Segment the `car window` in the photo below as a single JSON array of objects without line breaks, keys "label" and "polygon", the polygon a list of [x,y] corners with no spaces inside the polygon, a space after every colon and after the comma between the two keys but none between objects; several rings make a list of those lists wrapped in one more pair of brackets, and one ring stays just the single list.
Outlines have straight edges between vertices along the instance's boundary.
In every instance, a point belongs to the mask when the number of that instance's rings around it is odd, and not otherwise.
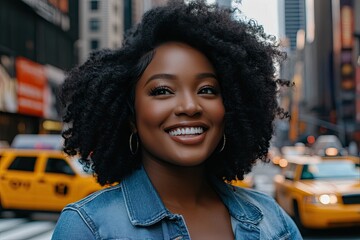
[{"label": "car window", "polygon": [[64,160],[59,158],[49,158],[47,161],[45,172],[48,173],[55,173],[71,175],[75,175],[74,171],[72,169],[68,163]]},{"label": "car window", "polygon": [[307,164],[303,166],[302,174],[301,175],[301,179],[305,180],[308,179],[314,179],[314,176],[312,172],[310,171],[309,170],[309,164],[308,166]]},{"label": "car window", "polygon": [[309,164],[308,168],[308,172],[312,174],[314,179],[318,179],[327,178],[331,179],[346,178],[359,179],[360,177],[360,172],[359,170],[353,163],[349,162],[336,162],[328,161],[330,162],[326,162],[315,164]]},{"label": "car window", "polygon": [[31,172],[34,171],[35,164],[36,160],[36,157],[29,157],[23,156],[19,156],[15,158],[8,168],[8,170],[12,170],[27,171]]},{"label": "car window", "polygon": [[291,163],[285,168],[284,172],[284,175],[286,179],[293,180],[294,178],[294,174],[296,169],[296,165],[292,163]]}]

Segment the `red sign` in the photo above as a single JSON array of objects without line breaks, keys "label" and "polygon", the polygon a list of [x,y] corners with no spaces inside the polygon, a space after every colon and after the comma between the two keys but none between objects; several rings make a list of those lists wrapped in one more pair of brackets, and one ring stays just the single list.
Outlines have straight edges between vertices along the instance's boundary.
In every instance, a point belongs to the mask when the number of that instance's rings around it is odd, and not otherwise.
[{"label": "red sign", "polygon": [[44,96],[45,88],[47,84],[47,80],[45,74],[44,67],[41,65],[23,57],[17,57],[15,63],[17,80],[18,84],[17,88],[18,106],[18,112],[24,114],[33,115],[41,117],[45,116],[44,115]]}]

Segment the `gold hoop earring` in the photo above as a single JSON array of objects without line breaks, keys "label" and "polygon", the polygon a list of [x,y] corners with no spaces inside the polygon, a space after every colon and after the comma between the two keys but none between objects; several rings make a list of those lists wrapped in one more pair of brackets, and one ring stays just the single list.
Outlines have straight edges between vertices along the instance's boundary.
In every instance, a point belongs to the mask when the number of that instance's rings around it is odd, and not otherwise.
[{"label": "gold hoop earring", "polygon": [[220,154],[224,149],[226,144],[226,137],[224,132],[223,139],[223,143],[221,149],[219,151]]},{"label": "gold hoop earring", "polygon": [[138,139],[136,136],[136,150],[134,151],[132,147],[132,140],[134,133],[135,132],[132,132],[129,139],[129,144],[130,152],[134,155],[137,153],[139,145]]}]

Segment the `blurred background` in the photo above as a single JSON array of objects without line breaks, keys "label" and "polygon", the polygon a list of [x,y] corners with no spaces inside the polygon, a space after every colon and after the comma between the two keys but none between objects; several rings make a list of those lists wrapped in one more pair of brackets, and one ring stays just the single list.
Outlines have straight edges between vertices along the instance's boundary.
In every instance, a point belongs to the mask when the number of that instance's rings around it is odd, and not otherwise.
[{"label": "blurred background", "polygon": [[[59,86],[64,80],[65,72],[74,66],[83,63],[91,51],[103,48],[117,48],[121,46],[124,32],[139,21],[144,11],[163,3],[167,0],[108,0],[104,1],[92,0],[1,0],[0,6],[0,140],[2,145],[10,144],[18,133],[59,133],[62,128],[60,116],[61,110],[56,94]],[[257,20],[259,24],[263,25],[266,32],[275,36],[288,55],[288,59],[279,67],[279,78],[287,79],[295,83],[295,87],[282,89],[278,100],[284,108],[289,110],[292,116],[291,121],[277,121],[277,131],[273,143],[277,147],[298,142],[310,144],[313,138],[324,134],[333,134],[339,137],[343,145],[347,146],[351,143],[359,149],[360,141],[360,52],[359,44],[360,30],[360,2],[353,0],[253,0],[234,1],[227,0],[210,1],[225,6],[238,7],[242,12],[235,12],[240,18]]]},{"label": "blurred background", "polygon": [[[292,155],[330,157],[347,157],[359,167],[360,131],[360,1],[356,0],[211,0],[207,1],[227,7],[236,7],[235,16],[245,20],[253,19],[264,27],[265,32],[274,36],[288,57],[281,65],[277,66],[279,78],[289,80],[296,85],[290,88],[280,88],[278,100],[281,106],[291,113],[291,119],[282,120],[277,119],[275,123],[276,130],[271,145],[269,157],[271,161],[269,165],[257,164],[252,174],[238,184],[242,186],[255,188],[275,197],[276,189],[272,179],[287,167]],[[0,156],[6,149],[19,148],[15,139],[17,135],[24,136],[53,135],[58,137],[62,130],[61,114],[62,110],[57,97],[57,93],[69,69],[84,62],[92,51],[104,48],[116,49],[121,46],[124,33],[140,21],[142,14],[149,9],[165,3],[168,0],[0,0]],[[14,225],[37,221],[37,217],[28,219],[12,219],[18,215],[2,215],[0,222],[0,239],[49,239],[54,223],[49,225],[43,230],[26,237],[17,235],[20,231]],[[34,138],[21,148],[50,149],[49,140],[38,142]],[[352,191],[360,215],[360,183]],[[322,232],[309,239],[328,239],[329,235]],[[7,169],[0,163],[0,177]],[[341,239],[348,233],[342,232],[337,239]],[[360,235],[356,235],[347,239],[360,239]],[[56,215],[53,220],[45,219],[46,224],[57,219]],[[328,148],[335,148],[336,152],[327,152]],[[0,183],[0,201],[2,192]],[[45,218],[39,216],[40,222]]]}]

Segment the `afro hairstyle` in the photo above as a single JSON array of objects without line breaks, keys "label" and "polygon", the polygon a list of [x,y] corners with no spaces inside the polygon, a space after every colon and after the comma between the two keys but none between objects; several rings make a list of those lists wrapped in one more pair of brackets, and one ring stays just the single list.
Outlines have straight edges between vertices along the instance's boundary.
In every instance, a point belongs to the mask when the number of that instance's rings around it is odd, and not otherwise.
[{"label": "afro hairstyle", "polygon": [[237,10],[223,8],[216,5],[208,5],[202,0],[186,3],[179,1],[171,1],[166,5],[152,9],[145,13],[140,23],[126,33],[121,48],[114,50],[105,49],[93,52],[85,63],[72,69],[68,74],[62,87],[60,98],[64,106],[63,121],[67,127],[62,134],[64,138],[64,151],[70,155],[80,155],[84,167],[92,169],[100,184],[111,184],[120,181],[141,165],[141,153],[132,154],[129,148],[129,137],[131,133],[131,122],[135,119],[134,104],[134,91],[136,83],[152,59],[156,46],[169,41],[178,41],[189,45],[206,55],[215,69],[221,89],[225,111],[225,123],[226,147],[220,154],[215,150],[212,157],[207,160],[207,170],[209,174],[225,180],[242,179],[244,174],[248,173],[257,159],[266,161],[268,150],[274,129],[274,120],[277,115],[283,115],[284,111],[278,106],[277,97],[279,84],[284,85],[283,81],[276,78],[276,65],[285,58],[273,36],[265,34],[263,28],[252,20],[244,21],[233,16]]}]

